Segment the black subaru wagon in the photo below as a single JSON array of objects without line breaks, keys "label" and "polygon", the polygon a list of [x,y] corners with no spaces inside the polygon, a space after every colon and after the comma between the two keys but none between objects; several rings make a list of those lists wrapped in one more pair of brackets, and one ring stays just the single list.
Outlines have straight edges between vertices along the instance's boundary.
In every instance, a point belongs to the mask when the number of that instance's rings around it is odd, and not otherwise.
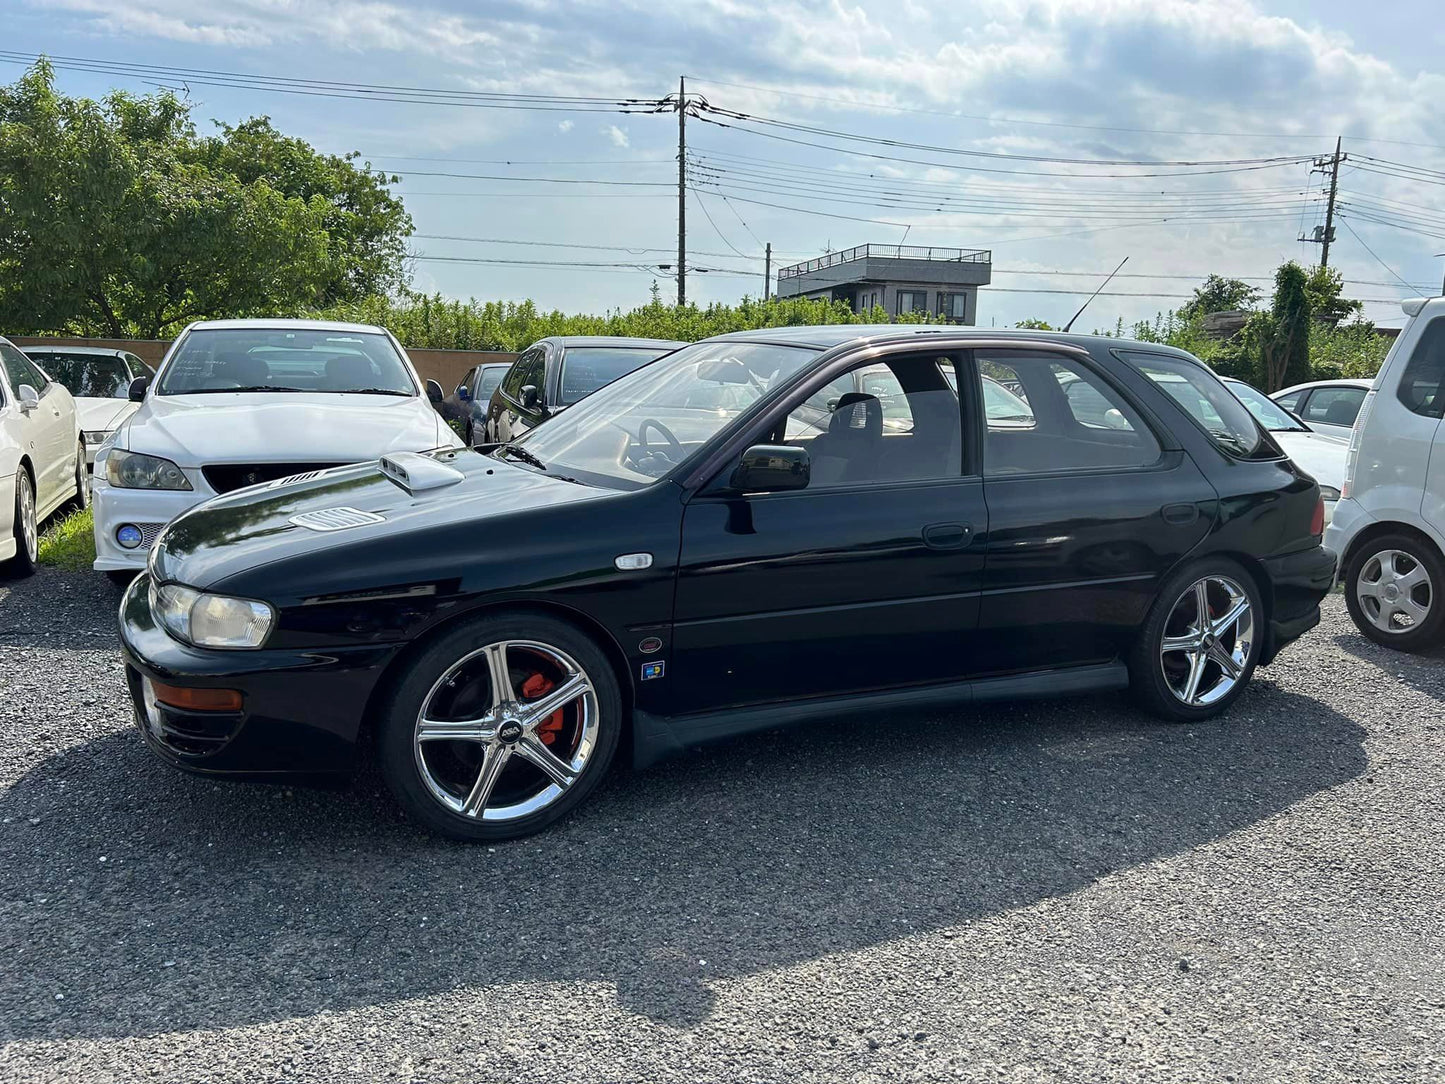
[{"label": "black subaru wagon", "polygon": [[705,740],[861,710],[898,714],[952,703],[1126,688],[1161,718],[1194,722],[1220,713],[1281,647],[1316,624],[1336,560],[1323,546],[1320,492],[1203,363],[1170,347],[1079,336],[846,326],[760,330],[698,342],[624,377],[512,444],[386,457],[237,491],[200,506],[171,523],[121,604],[121,630],[137,721],[150,747],[176,767],[238,776],[347,771],[369,746],[400,804],[423,825],[458,839],[498,839],[530,833],[560,818],[592,792],[621,746],[639,764]]}]

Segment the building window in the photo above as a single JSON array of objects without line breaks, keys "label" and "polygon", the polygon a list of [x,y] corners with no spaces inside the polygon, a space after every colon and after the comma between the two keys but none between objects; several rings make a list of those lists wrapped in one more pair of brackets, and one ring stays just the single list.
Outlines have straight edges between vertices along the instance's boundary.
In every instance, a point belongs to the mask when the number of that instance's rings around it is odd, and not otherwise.
[{"label": "building window", "polygon": [[897,291],[897,313],[900,315],[907,312],[927,312],[927,291]]},{"label": "building window", "polygon": [[939,293],[938,314],[955,321],[965,321],[967,316],[967,294],[962,292],[956,293]]}]

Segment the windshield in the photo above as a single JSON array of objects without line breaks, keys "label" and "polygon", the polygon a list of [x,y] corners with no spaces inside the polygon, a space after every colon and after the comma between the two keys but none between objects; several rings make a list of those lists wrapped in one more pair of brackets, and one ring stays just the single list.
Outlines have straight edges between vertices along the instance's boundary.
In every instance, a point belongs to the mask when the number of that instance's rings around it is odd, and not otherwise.
[{"label": "windshield", "polygon": [[599,347],[575,347],[566,349],[562,362],[560,398],[560,405],[571,405],[590,395],[603,386],[655,359],[673,348],[672,346],[639,348]]},{"label": "windshield", "polygon": [[27,355],[51,377],[65,387],[75,397],[108,398],[126,397],[131,379],[129,370],[120,357],[31,351],[26,351]]},{"label": "windshield", "polygon": [[1226,384],[1245,405],[1259,422],[1269,431],[1289,431],[1302,432],[1309,430],[1261,392],[1244,382],[1235,380],[1225,380]]},{"label": "windshield", "polygon": [[586,480],[634,489],[663,476],[732,422],[778,382],[792,375],[818,355],[814,349],[743,342],[710,342],[686,347],[650,366],[635,370],[529,432],[522,441],[528,461],[564,475],[580,475]]},{"label": "windshield", "polygon": [[1181,406],[1208,434],[1215,444],[1230,455],[1247,459],[1279,459],[1283,454],[1237,397],[1203,364],[1164,355],[1122,350],[1118,355],[1133,364]]},{"label": "windshield", "polygon": [[419,393],[407,367],[388,337],[377,333],[279,328],[198,329],[189,333],[164,368],[158,388],[159,394],[174,395],[237,392],[272,392],[363,393],[409,396]]}]

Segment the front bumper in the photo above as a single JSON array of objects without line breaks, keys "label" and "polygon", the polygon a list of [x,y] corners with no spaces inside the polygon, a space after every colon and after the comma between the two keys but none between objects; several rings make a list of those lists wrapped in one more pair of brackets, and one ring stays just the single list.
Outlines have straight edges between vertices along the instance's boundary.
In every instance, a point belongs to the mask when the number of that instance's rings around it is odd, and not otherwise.
[{"label": "front bumper", "polygon": [[[120,488],[108,484],[102,475],[97,474],[91,479],[96,557],[92,567],[98,571],[135,571],[144,569],[151,546],[166,524],[189,509],[215,495],[207,490],[153,490]],[[125,524],[137,525],[142,535],[142,544],[133,549],[125,549],[116,541],[115,530]]]},{"label": "front bumper", "polygon": [[[156,624],[148,604],[149,575],[141,575],[130,585],[121,602],[119,618],[121,644],[136,723],[151,750],[172,765],[205,774],[238,775],[322,774],[351,771],[355,766],[357,741],[368,701],[385,667],[405,645],[387,644],[310,651],[292,650],[224,651],[196,648],[177,641]],[[185,711],[154,702],[149,683],[157,681],[176,686],[241,690],[243,700],[240,712]]]},{"label": "front bumper", "polygon": [[1336,575],[1337,557],[1335,551],[1324,546],[1317,547],[1274,558],[1266,558],[1263,562],[1272,590],[1271,615],[1259,665],[1269,665],[1281,649],[1320,623],[1320,603],[1333,587]]}]

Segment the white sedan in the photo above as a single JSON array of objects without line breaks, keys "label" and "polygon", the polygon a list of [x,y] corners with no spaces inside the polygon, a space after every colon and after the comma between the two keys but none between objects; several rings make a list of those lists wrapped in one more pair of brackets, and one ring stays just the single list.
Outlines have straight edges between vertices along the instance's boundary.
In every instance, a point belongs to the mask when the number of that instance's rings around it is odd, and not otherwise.
[{"label": "white sedan", "polygon": [[0,464],[0,560],[9,571],[27,574],[34,570],[38,555],[38,524],[69,500],[83,507],[87,497],[85,459],[74,402],[65,387],[54,381],[5,338],[0,339]]},{"label": "white sedan", "polygon": [[1349,440],[1356,419],[1373,381],[1369,379],[1343,378],[1338,380],[1317,381],[1285,388],[1271,396],[1275,402],[1305,422],[1313,431]]},{"label": "white sedan", "polygon": [[397,340],[380,327],[332,322],[276,319],[211,321],[192,324],[173,342],[136,411],[97,452],[94,471],[96,569],[124,581],[144,568],[150,547],[164,526],[185,510],[216,495],[310,471],[377,458],[386,453],[462,446],[435,408],[442,391],[435,381],[421,382]]},{"label": "white sedan", "polygon": [[1229,377],[1223,381],[1246,406],[1264,428],[1268,430],[1284,452],[1319,483],[1325,507],[1326,523],[1330,522],[1344,481],[1349,440],[1317,432],[1249,384]]},{"label": "white sedan", "polygon": [[129,390],[134,380],[155,376],[154,372],[136,355],[123,350],[87,347],[33,345],[22,349],[28,357],[68,390],[74,398],[86,451],[87,470],[93,462],[96,450],[137,407],[129,397]]}]

